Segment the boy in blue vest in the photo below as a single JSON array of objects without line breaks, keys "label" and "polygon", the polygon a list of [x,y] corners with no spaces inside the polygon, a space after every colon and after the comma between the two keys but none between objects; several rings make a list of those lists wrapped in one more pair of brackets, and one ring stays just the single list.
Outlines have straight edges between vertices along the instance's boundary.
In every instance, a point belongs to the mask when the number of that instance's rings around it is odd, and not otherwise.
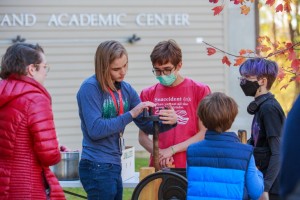
[{"label": "boy in blue vest", "polygon": [[199,118],[199,123],[202,123],[207,129],[204,140],[190,145],[187,150],[187,173],[188,185],[187,200],[200,199],[252,199],[258,199],[264,191],[263,176],[261,172],[256,168],[254,159],[252,146],[241,143],[235,132],[228,132],[238,112],[238,108],[237,104],[232,98],[227,96],[224,93],[216,92],[209,95],[202,100],[198,107],[197,114]]}]

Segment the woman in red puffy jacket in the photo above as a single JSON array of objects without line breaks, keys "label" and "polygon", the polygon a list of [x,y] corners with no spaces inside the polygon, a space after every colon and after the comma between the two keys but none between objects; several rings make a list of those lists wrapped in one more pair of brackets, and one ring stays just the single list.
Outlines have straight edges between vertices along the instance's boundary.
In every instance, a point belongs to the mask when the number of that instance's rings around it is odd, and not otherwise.
[{"label": "woman in red puffy jacket", "polygon": [[53,119],[53,115],[51,105],[51,97],[44,87],[43,83],[47,75],[49,68],[47,64],[43,50],[39,45],[34,45],[23,43],[17,43],[9,47],[2,58],[0,72],[1,81],[0,82],[0,200],[20,199],[25,200],[29,199],[36,200],[48,199],[55,200],[65,199],[64,193],[55,175],[50,171],[49,166],[56,164],[60,161],[60,153]]}]

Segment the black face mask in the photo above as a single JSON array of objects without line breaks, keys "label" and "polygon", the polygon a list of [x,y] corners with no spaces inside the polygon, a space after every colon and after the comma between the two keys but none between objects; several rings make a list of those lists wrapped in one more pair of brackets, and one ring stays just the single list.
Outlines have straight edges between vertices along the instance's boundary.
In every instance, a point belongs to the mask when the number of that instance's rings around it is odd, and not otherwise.
[{"label": "black face mask", "polygon": [[243,80],[240,84],[240,86],[246,96],[252,96],[254,97],[259,87],[260,87],[257,81],[252,81],[254,82],[247,80],[246,79],[243,83]]}]

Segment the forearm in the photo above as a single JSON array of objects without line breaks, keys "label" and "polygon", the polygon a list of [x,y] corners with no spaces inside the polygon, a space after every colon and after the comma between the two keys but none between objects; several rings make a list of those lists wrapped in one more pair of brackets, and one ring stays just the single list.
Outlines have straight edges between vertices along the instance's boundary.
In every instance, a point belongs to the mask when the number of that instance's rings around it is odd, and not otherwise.
[{"label": "forearm", "polygon": [[260,171],[256,169],[254,158],[252,155],[251,158],[249,162],[248,168],[246,176],[246,186],[248,193],[248,194],[251,198],[252,199],[257,199],[260,197],[264,190],[263,176],[261,172]]},{"label": "forearm", "polygon": [[270,189],[279,173],[280,167],[280,157],[279,155],[280,151],[279,149],[280,145],[280,141],[279,137],[272,137],[268,140],[270,147],[271,151],[271,155],[269,164],[264,179],[265,190],[267,193]]},{"label": "forearm", "polygon": [[174,151],[177,153],[177,152],[181,152],[186,151],[189,145],[202,140],[204,139],[204,137],[206,130],[205,128],[201,128],[203,129],[190,138],[180,143],[176,144],[172,146]]},{"label": "forearm", "polygon": [[140,145],[144,147],[149,153],[152,153],[153,151],[153,142],[146,133],[145,133],[141,130],[139,130],[139,141]]},{"label": "forearm", "polygon": [[108,119],[104,119],[99,117],[93,116],[95,114],[90,114],[90,116],[86,118],[85,122],[86,122],[88,134],[91,139],[96,140],[102,139],[110,136],[117,133],[118,134],[124,130],[127,124],[129,124],[132,120],[132,118],[129,112],[127,112],[123,114],[123,115]]}]

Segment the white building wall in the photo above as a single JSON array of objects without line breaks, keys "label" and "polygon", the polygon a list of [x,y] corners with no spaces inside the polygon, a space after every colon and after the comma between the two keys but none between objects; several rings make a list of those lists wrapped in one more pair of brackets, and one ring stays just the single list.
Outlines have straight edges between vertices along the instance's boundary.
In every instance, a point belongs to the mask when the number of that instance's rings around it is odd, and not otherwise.
[{"label": "white building wall", "polygon": [[[254,5],[251,6],[251,11],[247,16],[240,14],[240,7],[229,3],[228,15],[227,42],[227,48],[229,52],[236,54],[242,49],[250,49],[255,50],[256,44],[256,29],[255,18]],[[228,87],[228,94],[236,100],[238,104],[239,108],[239,113],[232,127],[233,130],[236,131],[240,129],[243,129],[247,131],[248,139],[250,136],[251,130],[252,116],[247,113],[247,107],[254,97],[246,97],[240,87],[238,77],[240,76],[238,67],[232,67],[229,71],[228,78],[229,82]]]},{"label": "white building wall", "polygon": [[[81,149],[81,133],[76,100],[76,94],[82,81],[94,72],[94,54],[98,45],[105,40],[117,40],[123,43],[129,54],[129,70],[126,80],[131,83],[138,93],[144,88],[157,82],[152,74],[149,56],[154,46],[161,40],[175,39],[181,47],[183,52],[183,63],[182,74],[198,81],[208,84],[213,91],[220,91],[228,93],[238,99],[242,96],[238,87],[232,80],[236,80],[236,73],[221,63],[222,54],[207,57],[206,46],[196,43],[196,38],[200,37],[219,48],[224,49],[235,50],[236,45],[243,45],[243,40],[238,38],[243,34],[236,34],[240,29],[231,25],[234,20],[241,21],[241,16],[237,10],[238,16],[233,16],[230,11],[227,18],[227,9],[218,16],[213,16],[212,5],[207,1],[191,0],[181,1],[167,0],[153,1],[123,0],[98,1],[88,0],[84,1],[74,0],[53,0],[49,1],[29,0],[25,1],[13,0],[0,0],[0,54],[3,55],[7,47],[12,44],[12,40],[19,35],[30,43],[38,43],[44,48],[47,60],[51,67],[45,86],[52,96],[55,122],[60,142],[72,149]],[[108,15],[121,17],[115,24],[97,25],[76,25],[76,20],[67,26],[73,14],[77,17],[81,14],[100,14],[109,21]],[[36,16],[36,21],[32,27],[18,24],[14,25],[7,23],[7,17],[12,18],[12,14],[20,15],[26,13]],[[182,21],[189,23],[182,26],[180,20],[176,23],[165,21],[165,25],[155,25],[151,18],[155,14],[160,15],[169,14],[189,17]],[[132,122],[125,130],[126,145],[133,145],[138,150],[144,150],[138,143],[138,130]],[[139,24],[135,21],[140,14],[150,14],[149,24]],[[142,39],[133,44],[126,42],[134,33]],[[57,18],[61,18],[62,23],[56,26],[54,20],[50,20],[53,15]],[[250,31],[247,37],[254,37]],[[244,26],[243,28],[252,28],[249,26]],[[250,44],[253,40],[247,40]]]}]

